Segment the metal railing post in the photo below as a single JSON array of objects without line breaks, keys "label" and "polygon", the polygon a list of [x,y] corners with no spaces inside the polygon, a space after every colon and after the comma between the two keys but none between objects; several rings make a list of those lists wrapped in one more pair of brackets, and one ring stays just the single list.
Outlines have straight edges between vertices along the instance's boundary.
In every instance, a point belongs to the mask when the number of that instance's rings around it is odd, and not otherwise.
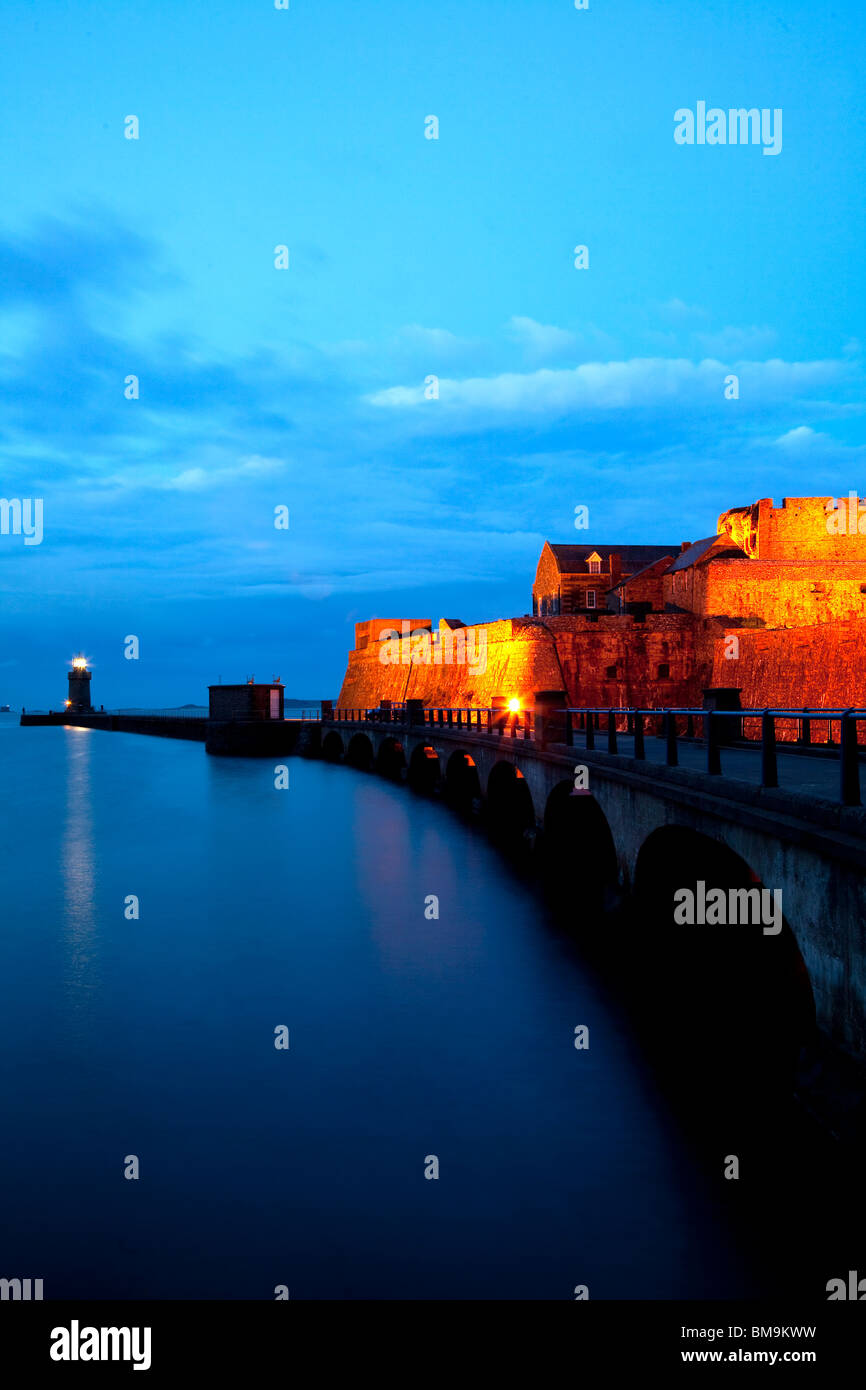
[{"label": "metal railing post", "polygon": [[768,788],[778,787],[778,779],[775,728],[775,718],[768,710],[764,710],[761,717],[762,723],[762,786]]},{"label": "metal railing post", "polygon": [[843,713],[840,720],[840,798],[843,805],[850,806],[857,806],[861,805],[857,729],[857,720],[850,709]]},{"label": "metal railing post", "polygon": [[676,723],[676,717],[671,710],[665,712],[666,728],[666,762],[668,766],[678,766],[677,728]]},{"label": "metal railing post", "polygon": [[590,750],[595,748],[594,733],[594,725],[593,716],[590,711],[586,718],[585,741],[585,747]]},{"label": "metal railing post", "polygon": [[[811,720],[807,717],[803,717],[800,722],[800,735],[799,742],[804,745],[811,745]],[[804,715],[807,713],[804,708]]]},{"label": "metal railing post", "polygon": [[569,709],[566,714],[566,744],[569,748],[574,746],[574,740],[573,717],[571,712]]},{"label": "metal railing post", "polygon": [[608,722],[608,730],[607,749],[608,753],[617,754],[617,742],[616,719],[613,709],[609,709],[607,718]]},{"label": "metal railing post", "polygon": [[634,758],[641,760],[645,760],[644,725],[643,715],[639,710],[635,710],[633,719],[634,739]]},{"label": "metal railing post", "polygon": [[718,720],[713,711],[706,711],[704,715],[704,735],[706,747],[706,770],[709,775],[722,775],[720,747],[718,737]]}]

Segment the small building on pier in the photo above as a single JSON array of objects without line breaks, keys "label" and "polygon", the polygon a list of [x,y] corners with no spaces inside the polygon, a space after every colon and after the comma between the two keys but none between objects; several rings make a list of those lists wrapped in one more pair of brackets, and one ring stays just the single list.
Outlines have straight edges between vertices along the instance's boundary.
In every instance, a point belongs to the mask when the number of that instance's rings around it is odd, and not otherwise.
[{"label": "small building on pier", "polygon": [[228,721],[282,721],[284,717],[284,687],[278,678],[268,684],[256,683],[253,677],[243,684],[222,684],[209,686],[209,716],[211,720]]}]

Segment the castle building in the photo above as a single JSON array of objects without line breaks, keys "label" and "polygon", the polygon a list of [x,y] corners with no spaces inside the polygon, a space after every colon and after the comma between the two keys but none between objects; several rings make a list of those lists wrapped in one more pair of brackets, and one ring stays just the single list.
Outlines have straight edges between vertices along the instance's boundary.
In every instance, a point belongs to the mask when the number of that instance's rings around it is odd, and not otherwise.
[{"label": "castle building", "polygon": [[444,660],[451,619],[398,663],[384,661],[383,630],[432,632],[431,620],[371,620],[356,627],[356,649],[351,653],[337,706],[364,707],[415,698],[430,706],[492,706],[506,697],[530,704],[556,697],[572,706],[700,706],[705,689],[738,688],[744,707],[839,708],[866,704],[866,505],[853,494],[844,500],[824,497],[785,498],[779,508],[768,498],[721,513],[714,534],[692,543],[664,546],[573,545],[544,542],[532,591],[532,614],[461,628],[461,651],[474,652],[476,660]]},{"label": "castle building", "polygon": [[587,544],[552,544],[546,541],[539,560],[533,587],[532,614],[540,617],[578,614],[590,615],[607,610],[620,612],[617,588],[624,578],[636,575],[655,563],[669,562],[681,547]]}]

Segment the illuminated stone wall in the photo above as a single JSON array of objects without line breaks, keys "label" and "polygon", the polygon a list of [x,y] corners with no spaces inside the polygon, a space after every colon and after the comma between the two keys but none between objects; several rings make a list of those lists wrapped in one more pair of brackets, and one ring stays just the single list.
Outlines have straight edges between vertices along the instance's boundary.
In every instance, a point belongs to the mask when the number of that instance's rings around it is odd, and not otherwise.
[{"label": "illuminated stone wall", "polygon": [[[426,645],[416,637],[401,644],[401,652],[386,651],[383,642],[370,642],[363,650],[350,652],[347,671],[338,701],[339,707],[354,708],[377,706],[383,698],[399,703],[414,697],[433,707],[491,706],[495,697],[516,697],[530,703],[535,692],[564,689],[552,636],[543,626],[529,618],[515,618],[458,630],[452,637],[455,658],[459,657],[461,641],[464,645],[464,658],[480,658],[448,661],[446,652],[437,663],[434,644]],[[383,656],[397,654],[399,662],[381,660]],[[399,628],[400,620],[394,620],[393,627]]]},{"label": "illuminated stone wall", "polygon": [[720,559],[664,576],[665,600],[701,616],[751,617],[759,619],[768,627],[808,626],[866,616],[866,562],[789,563],[782,561]]},{"label": "illuminated stone wall", "polygon": [[[786,498],[779,509],[768,499],[721,514],[718,528],[754,559],[715,559],[662,577],[659,593],[659,565],[625,589],[626,599],[651,601],[656,609],[640,621],[600,610],[597,621],[581,615],[508,619],[461,630],[473,643],[478,662],[449,660],[426,638],[428,649],[413,656],[408,638],[401,660],[383,662],[378,633],[385,626],[400,630],[401,619],[373,620],[356,625],[356,649],[351,653],[338,704],[344,708],[361,708],[416,698],[433,707],[485,707],[516,696],[529,705],[539,692],[562,692],[571,705],[629,706],[700,705],[704,687],[741,687],[743,706],[824,707],[866,705],[866,536],[859,533],[859,503],[845,498],[835,513],[827,513],[828,497]],[[535,580],[535,598],[557,592],[560,576],[548,544],[544,545]],[[738,636],[739,654],[734,660],[725,657],[725,634]],[[610,583],[610,575],[593,577],[600,591]],[[406,629],[428,625],[427,619],[412,619]]]},{"label": "illuminated stone wall", "polygon": [[[766,497],[748,508],[736,508],[721,514],[717,526],[718,533],[726,532],[748,554],[758,560],[785,560],[791,562],[832,559],[844,562],[866,561],[866,534],[860,535],[858,524],[858,502],[851,504],[848,498],[806,497],[783,499],[782,507],[774,508],[772,499]],[[843,507],[830,516],[826,506],[834,500],[843,502]]]}]

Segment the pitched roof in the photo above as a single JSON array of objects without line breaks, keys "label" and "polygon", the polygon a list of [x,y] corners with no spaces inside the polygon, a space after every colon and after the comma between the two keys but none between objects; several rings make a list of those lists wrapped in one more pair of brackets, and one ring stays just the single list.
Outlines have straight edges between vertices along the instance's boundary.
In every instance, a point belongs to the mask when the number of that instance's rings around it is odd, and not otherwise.
[{"label": "pitched roof", "polygon": [[606,562],[611,554],[619,555],[624,570],[633,573],[661,559],[678,553],[680,545],[603,545],[598,543],[582,545],[576,544],[548,544],[555,558],[561,574],[584,573],[588,557],[597,552]]},{"label": "pitched roof", "polygon": [[730,535],[722,534],[705,538],[696,542],[678,556],[667,573],[672,573],[689,568],[697,564],[721,558],[748,558],[741,548],[733,544]]},{"label": "pitched roof", "polygon": [[[635,580],[646,575],[651,571],[658,568],[664,560],[668,561],[672,561],[674,557],[672,554],[667,554],[638,570],[633,573],[625,574],[621,580],[614,586],[614,590],[624,588]],[[673,566],[667,566],[659,573],[666,573]]]}]

